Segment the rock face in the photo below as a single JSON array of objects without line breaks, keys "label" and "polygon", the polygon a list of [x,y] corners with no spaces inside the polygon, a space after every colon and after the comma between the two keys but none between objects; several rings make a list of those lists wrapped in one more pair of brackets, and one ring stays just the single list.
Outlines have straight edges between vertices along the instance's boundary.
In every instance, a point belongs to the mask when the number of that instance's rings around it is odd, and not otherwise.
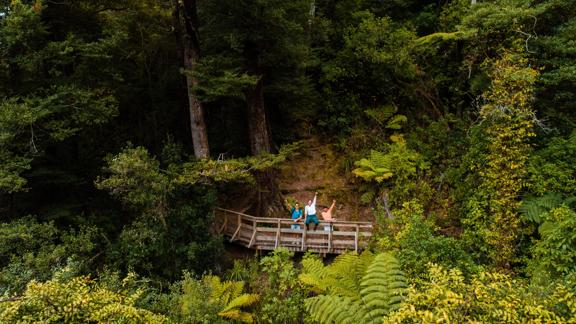
[{"label": "rock face", "polygon": [[322,144],[315,137],[305,141],[298,152],[280,167],[278,182],[280,190],[284,197],[296,199],[303,206],[314,196],[314,192],[318,191],[317,205],[319,209],[325,206],[329,207],[333,199],[337,200],[334,218],[341,220],[361,220],[372,221],[373,217],[370,208],[361,205],[357,186],[350,182],[346,175],[341,170],[342,160],[329,144]]}]

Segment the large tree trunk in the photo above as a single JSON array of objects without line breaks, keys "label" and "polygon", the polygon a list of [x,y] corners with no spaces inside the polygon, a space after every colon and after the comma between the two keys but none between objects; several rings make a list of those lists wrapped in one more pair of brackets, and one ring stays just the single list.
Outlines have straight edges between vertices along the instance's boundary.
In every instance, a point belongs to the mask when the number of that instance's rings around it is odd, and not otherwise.
[{"label": "large tree trunk", "polygon": [[[271,152],[271,143],[265,104],[263,94],[263,81],[261,76],[254,88],[248,90],[246,97],[247,101],[249,136],[252,154],[257,155]],[[274,170],[270,169],[256,172],[257,190],[257,203],[255,212],[258,217],[267,216],[275,216],[276,210],[275,206],[282,201],[280,195],[277,184]]]},{"label": "large tree trunk", "polygon": [[[191,131],[195,157],[198,158],[209,158],[209,148],[206,125],[204,118],[204,113],[202,105],[193,91],[193,89],[198,83],[197,79],[189,75],[186,75],[186,81],[188,94]],[[197,63],[197,57],[193,54],[189,53],[185,50],[184,65],[187,71],[192,71]]]},{"label": "large tree trunk", "polygon": [[[181,11],[180,5],[178,0],[172,0],[173,8],[174,31],[177,38],[179,50],[179,56],[181,56],[185,70],[189,72],[185,75],[187,89],[191,131],[194,153],[196,158],[209,158],[209,147],[203,107],[193,90],[198,83],[198,81],[190,72],[194,71],[200,57],[200,45],[198,35],[198,28],[197,5],[196,0],[182,0],[183,7]],[[181,29],[184,24],[184,31]]]},{"label": "large tree trunk", "polygon": [[257,155],[271,152],[271,143],[263,94],[263,81],[261,76],[254,88],[248,90],[247,97],[248,120],[249,132],[249,136],[252,154]]}]

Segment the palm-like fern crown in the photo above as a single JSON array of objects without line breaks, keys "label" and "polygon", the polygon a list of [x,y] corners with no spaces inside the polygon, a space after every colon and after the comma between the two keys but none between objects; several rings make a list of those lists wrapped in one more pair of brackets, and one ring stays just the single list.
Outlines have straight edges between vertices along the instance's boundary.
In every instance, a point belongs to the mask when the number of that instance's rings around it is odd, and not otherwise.
[{"label": "palm-like fern crown", "polygon": [[417,170],[417,166],[423,167],[424,166],[420,160],[420,155],[416,152],[408,148],[405,141],[401,135],[397,134],[390,136],[391,143],[386,146],[385,152],[381,152],[372,150],[368,158],[363,158],[355,162],[356,169],[352,170],[355,175],[362,178],[367,181],[375,181],[379,183],[389,179],[394,176],[399,176],[403,177],[415,174]]},{"label": "palm-like fern crown", "polygon": [[259,299],[259,295],[255,294],[243,294],[244,282],[240,281],[228,281],[222,282],[218,276],[207,276],[203,279],[210,283],[211,291],[209,299],[211,304],[217,305],[222,308],[218,315],[219,316],[227,319],[249,323],[253,323],[253,318],[252,314],[241,310],[242,308],[250,306],[257,302]]},{"label": "palm-like fern crown", "polygon": [[301,281],[311,286],[320,295],[306,299],[306,308],[315,320],[324,323],[381,323],[383,316],[399,307],[403,299],[407,286],[405,277],[396,258],[389,254],[379,254],[375,256],[369,252],[365,252],[361,255],[349,254],[340,255],[330,266],[324,266],[318,258],[307,258],[303,260],[304,273],[299,276]]}]

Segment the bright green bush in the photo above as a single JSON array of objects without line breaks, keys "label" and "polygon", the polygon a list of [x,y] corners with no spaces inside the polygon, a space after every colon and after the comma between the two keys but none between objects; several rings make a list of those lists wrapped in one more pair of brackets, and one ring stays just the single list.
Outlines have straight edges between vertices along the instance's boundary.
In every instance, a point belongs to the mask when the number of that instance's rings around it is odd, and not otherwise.
[{"label": "bright green bush", "polygon": [[574,321],[576,317],[576,302],[574,302],[574,290],[568,286],[558,284],[549,289],[544,287],[530,286],[526,281],[501,274],[483,272],[473,277],[469,283],[458,269],[449,270],[432,264],[429,268],[429,278],[419,286],[412,286],[408,291],[407,298],[398,311],[385,318],[386,323],[462,323],[466,322],[483,323],[499,322],[516,323],[536,322],[559,323]]},{"label": "bright green bush", "polygon": [[[112,322],[117,323],[133,323],[137,322],[160,323],[168,323],[168,318],[134,306],[144,291],[129,292],[118,286],[114,291],[101,286],[98,282],[87,277],[77,277],[64,282],[55,279],[42,283],[34,280],[27,284],[26,289],[23,294],[6,301],[0,302],[0,321],[4,323],[27,322],[62,323]],[[129,274],[127,278],[122,282],[123,286],[128,285],[128,282],[135,279],[134,274]]]},{"label": "bright green bush", "polygon": [[293,257],[294,253],[280,247],[260,260],[260,264],[262,276],[257,283],[253,283],[254,290],[260,293],[262,297],[259,309],[256,313],[257,321],[263,323],[292,323],[301,322],[305,314],[305,310],[303,300],[306,298],[307,292],[304,286],[298,279],[299,270],[294,265]]},{"label": "bright green bush", "polygon": [[85,227],[79,230],[60,231],[53,223],[40,223],[29,216],[9,223],[0,223],[0,295],[8,295],[21,292],[30,280],[44,281],[50,279],[57,270],[67,268],[67,271],[77,275],[88,271],[89,262],[97,253],[99,231],[93,227]]},{"label": "bright green bush", "polygon": [[529,159],[527,169],[529,176],[529,187],[530,191],[538,195],[542,195],[549,192],[554,192],[566,195],[571,196],[576,194],[576,162],[576,133],[573,134],[567,138],[557,137],[551,139],[545,147],[535,152]]},{"label": "bright green bush", "polygon": [[396,252],[403,270],[413,279],[424,276],[427,272],[429,262],[436,263],[449,268],[457,268],[466,274],[471,274],[478,270],[471,257],[463,248],[458,240],[454,238],[435,233],[436,228],[432,221],[424,219],[422,207],[416,202],[409,202],[404,204],[402,209],[394,212],[394,220],[383,218],[385,232],[381,242],[380,248],[384,250],[394,249]]},{"label": "bright green bush", "polygon": [[560,206],[542,215],[542,222],[538,229],[540,235],[540,239],[535,241],[531,249],[532,258],[530,259],[528,267],[530,273],[538,279],[550,280],[558,277],[562,277],[576,272],[576,212],[565,206]]}]

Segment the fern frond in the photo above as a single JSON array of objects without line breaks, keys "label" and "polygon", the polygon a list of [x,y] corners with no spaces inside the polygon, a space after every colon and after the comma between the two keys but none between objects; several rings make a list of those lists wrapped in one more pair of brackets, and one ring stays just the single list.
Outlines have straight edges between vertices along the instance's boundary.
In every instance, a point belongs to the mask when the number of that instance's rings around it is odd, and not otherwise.
[{"label": "fern frond", "polygon": [[236,321],[240,321],[244,323],[253,323],[254,321],[253,316],[251,313],[243,312],[237,309],[232,310],[219,312],[218,315],[219,316],[223,318]]},{"label": "fern frond", "polygon": [[323,264],[322,260],[317,257],[313,256],[310,256],[306,257],[302,260],[303,272],[312,274],[316,276],[317,277],[322,278],[327,276],[328,272],[325,268],[324,264]]},{"label": "fern frond", "polygon": [[364,321],[382,321],[382,317],[394,309],[398,308],[403,299],[407,287],[406,278],[401,270],[398,260],[389,254],[378,254],[368,268],[361,284],[362,288],[360,292],[364,304],[369,311]]},{"label": "fern frond", "polygon": [[300,281],[312,287],[312,290],[316,293],[322,293],[326,291],[330,286],[325,279],[329,276],[329,272],[320,259],[316,257],[312,256],[307,256],[302,261],[303,268],[302,272],[299,276]]},{"label": "fern frond", "polygon": [[333,284],[332,291],[339,295],[348,296],[354,299],[359,299],[360,283],[366,269],[364,266],[365,262],[361,263],[358,262],[360,258],[356,253],[346,253],[338,256],[328,268],[332,278],[335,279]]},{"label": "fern frond", "polygon": [[358,315],[364,315],[359,303],[347,297],[335,296],[327,296],[323,295],[315,297],[309,298],[305,301],[306,309],[314,320],[320,323],[358,323],[358,319],[362,318]]},{"label": "fern frond", "polygon": [[258,301],[260,296],[257,294],[243,294],[239,296],[230,301],[222,311],[225,312],[236,308],[240,308],[247,307],[252,305]]},{"label": "fern frond", "polygon": [[548,193],[543,196],[539,197],[528,197],[523,200],[520,208],[520,212],[523,219],[527,221],[539,223],[542,221],[542,215],[547,212],[559,206],[564,203],[563,199],[561,195],[557,193]]},{"label": "fern frond", "polygon": [[225,287],[223,286],[219,277],[210,275],[204,277],[203,280],[209,285],[210,289],[210,294],[209,299],[211,303],[219,304],[222,296],[223,295],[225,291]]},{"label": "fern frond", "polygon": [[574,196],[570,196],[565,199],[563,203],[569,207],[573,207],[574,204],[576,204],[576,197]]},{"label": "fern frond", "polygon": [[396,113],[398,109],[395,105],[384,105],[386,106],[381,106],[377,108],[365,110],[366,115],[370,117],[375,121],[382,126],[383,126],[386,121],[392,117],[393,117],[394,113]]},{"label": "fern frond", "polygon": [[402,124],[406,123],[407,121],[407,117],[404,115],[399,115],[401,114],[393,116],[387,123],[385,128],[398,130],[402,128]]},{"label": "fern frond", "polygon": [[405,291],[407,287],[405,275],[401,270],[398,260],[389,254],[381,254],[374,256],[370,251],[366,251],[359,256],[354,253],[343,254],[337,257],[332,264],[322,269],[317,261],[311,261],[304,267],[315,273],[304,273],[299,277],[302,281],[321,288],[327,294],[306,299],[306,307],[314,319],[321,323],[381,323],[385,315],[399,307],[404,298]]}]

